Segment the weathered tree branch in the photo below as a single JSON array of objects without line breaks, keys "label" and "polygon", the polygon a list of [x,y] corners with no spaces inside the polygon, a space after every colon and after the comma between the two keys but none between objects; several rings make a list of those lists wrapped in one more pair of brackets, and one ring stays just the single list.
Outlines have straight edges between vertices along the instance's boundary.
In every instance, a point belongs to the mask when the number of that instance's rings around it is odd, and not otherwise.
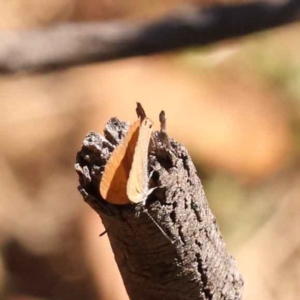
[{"label": "weathered tree branch", "polygon": [[[127,128],[127,124],[113,117],[107,124],[104,132],[105,138],[96,133],[90,133],[85,139],[81,150],[77,155],[76,171],[79,175],[80,184],[79,189],[85,200],[100,215],[105,227],[130,299],[135,300],[171,299],[176,300],[230,300],[242,300],[243,280],[232,258],[227,251],[215,219],[208,206],[201,182],[197,176],[195,168],[187,151],[183,146],[168,137],[162,125],[162,131],[153,133],[154,141],[149,150],[149,170],[152,182],[157,187],[146,201],[146,208],[151,216],[170,239],[166,238],[147,214],[143,210],[137,218],[134,205],[111,205],[102,198],[99,192],[99,184],[104,167],[115,145],[121,142]],[[165,119],[160,116],[161,122]]]},{"label": "weathered tree branch", "polygon": [[238,37],[300,20],[300,0],[280,1],[266,0],[248,4],[224,6],[220,5],[204,9],[193,7],[178,14],[174,14],[151,23],[128,23],[124,22],[73,24],[58,25],[48,28],[29,31],[8,31],[0,33],[0,73],[12,73],[24,70],[43,71],[83,64],[143,55],[147,55],[174,50],[185,47],[205,45],[233,37]]}]

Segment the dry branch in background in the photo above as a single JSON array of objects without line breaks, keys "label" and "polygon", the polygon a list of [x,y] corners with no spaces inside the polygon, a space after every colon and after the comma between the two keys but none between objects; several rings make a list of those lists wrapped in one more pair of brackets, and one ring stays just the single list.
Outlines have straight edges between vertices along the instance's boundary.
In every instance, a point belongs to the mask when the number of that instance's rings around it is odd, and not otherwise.
[{"label": "dry branch in background", "polygon": [[99,193],[99,184],[105,166],[115,146],[121,143],[128,128],[128,123],[122,122],[116,118],[112,118],[105,127],[104,136],[93,132],[87,135],[77,156],[76,170],[79,175],[80,184],[79,189],[84,199],[100,216],[106,228],[116,260],[129,296],[133,300],[167,299],[178,300],[218,300],[223,299],[242,300],[243,280],[235,264],[234,260],[227,251],[215,218],[209,208],[203,188],[187,150],[177,142],[167,136],[164,124],[164,118],[160,117],[161,131],[153,132],[153,140],[149,147],[148,166],[152,184],[157,187],[148,198],[146,202],[146,208],[151,217],[142,211],[137,218],[135,205],[113,205],[105,201]]},{"label": "dry branch in background", "polygon": [[205,45],[226,39],[245,35],[300,20],[300,0],[280,1],[269,1],[265,0],[247,4],[237,5],[219,5],[204,9],[195,7],[185,8],[180,13],[175,13],[160,20],[148,23],[129,23],[124,22],[72,24],[59,25],[47,28],[28,31],[5,31],[0,33],[0,73],[12,73],[24,70],[39,71],[61,68],[83,64],[143,55],[149,55],[191,46],[198,46]]}]

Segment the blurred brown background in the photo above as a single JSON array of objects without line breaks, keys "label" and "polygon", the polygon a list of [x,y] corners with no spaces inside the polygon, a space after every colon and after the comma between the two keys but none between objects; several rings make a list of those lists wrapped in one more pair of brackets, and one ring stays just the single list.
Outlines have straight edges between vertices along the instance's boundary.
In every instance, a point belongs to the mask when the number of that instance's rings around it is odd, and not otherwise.
[{"label": "blurred brown background", "polygon": [[[113,116],[130,121],[135,119],[135,102],[140,101],[158,128],[158,114],[162,108],[167,112],[169,134],[187,147],[195,162],[212,210],[216,215],[229,250],[236,259],[245,280],[244,300],[299,299],[300,289],[300,97],[300,55],[299,24],[202,49],[188,49],[179,53],[146,58],[139,58],[93,65],[40,75],[20,74],[0,77],[0,134],[1,138],[0,159],[0,299],[10,300],[87,299],[128,300],[106,236],[97,237],[103,230],[101,220],[83,201],[77,190],[77,176],[73,168],[76,154],[85,135],[92,130],[101,132],[106,121]],[[108,0],[9,0],[0,0],[0,29],[9,29],[39,27],[63,21],[99,20],[120,18],[129,19],[145,19],[163,15],[184,1],[178,0],[145,2]],[[218,2],[234,1],[199,1],[203,6]]]}]

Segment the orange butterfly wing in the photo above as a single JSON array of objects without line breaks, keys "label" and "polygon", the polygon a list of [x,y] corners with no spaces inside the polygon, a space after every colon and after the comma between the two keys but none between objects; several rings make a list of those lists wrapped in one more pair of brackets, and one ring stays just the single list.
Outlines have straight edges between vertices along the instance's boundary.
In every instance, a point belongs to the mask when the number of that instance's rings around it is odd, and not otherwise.
[{"label": "orange butterfly wing", "polygon": [[134,153],[138,138],[141,121],[139,120],[132,124],[129,128],[123,140],[116,148],[112,153],[105,167],[100,184],[100,193],[103,198],[108,202],[114,204],[126,204],[131,203],[129,199],[126,192],[127,186],[127,182],[129,177],[131,166],[133,161]]},{"label": "orange butterfly wing", "polygon": [[152,133],[152,129],[153,123],[149,119],[145,118],[140,125],[139,134],[137,142],[135,149],[132,163],[127,184],[127,194],[130,202],[135,203],[142,203],[144,204],[147,198],[149,190],[148,187],[149,182],[148,173],[148,150],[151,137]]}]

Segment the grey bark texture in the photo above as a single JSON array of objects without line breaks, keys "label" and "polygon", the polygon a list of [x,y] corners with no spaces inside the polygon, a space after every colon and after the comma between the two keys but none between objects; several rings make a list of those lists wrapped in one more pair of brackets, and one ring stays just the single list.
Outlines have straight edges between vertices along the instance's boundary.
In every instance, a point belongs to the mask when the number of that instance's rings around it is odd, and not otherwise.
[{"label": "grey bark texture", "polygon": [[155,54],[187,47],[206,45],[234,37],[238,37],[298,21],[300,20],[300,0],[264,0],[241,4],[217,5],[206,8],[194,6],[188,8],[186,7],[161,19],[149,22],[122,22],[74,23],[63,24],[34,30],[4,31],[0,32],[0,73],[13,73],[23,71],[46,71],[84,64],[137,56]]},{"label": "grey bark texture", "polygon": [[227,251],[225,244],[222,238],[215,218],[210,209],[200,180],[196,174],[196,170],[186,148],[167,136],[164,130],[154,132],[152,141],[149,148],[149,161],[148,166],[151,177],[151,184],[157,187],[148,198],[144,209],[137,215],[136,205],[112,205],[105,201],[99,193],[99,184],[104,167],[115,145],[121,142],[129,124],[112,118],[107,124],[104,131],[104,137],[96,133],[92,132],[86,136],[81,149],[78,153],[75,168],[79,176],[79,190],[85,200],[100,216],[106,228],[109,239],[129,296],[131,300],[209,300],[242,300],[243,280],[232,257]]}]

